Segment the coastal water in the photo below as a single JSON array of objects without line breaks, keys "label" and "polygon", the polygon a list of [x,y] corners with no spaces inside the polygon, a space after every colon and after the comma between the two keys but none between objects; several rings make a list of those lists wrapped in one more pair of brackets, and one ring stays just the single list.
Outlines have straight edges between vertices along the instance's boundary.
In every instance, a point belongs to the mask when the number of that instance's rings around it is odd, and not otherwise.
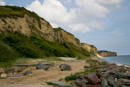
[{"label": "coastal water", "polygon": [[126,65],[130,65],[130,55],[122,55],[118,56],[106,57],[101,58],[102,60],[112,63],[122,64]]}]

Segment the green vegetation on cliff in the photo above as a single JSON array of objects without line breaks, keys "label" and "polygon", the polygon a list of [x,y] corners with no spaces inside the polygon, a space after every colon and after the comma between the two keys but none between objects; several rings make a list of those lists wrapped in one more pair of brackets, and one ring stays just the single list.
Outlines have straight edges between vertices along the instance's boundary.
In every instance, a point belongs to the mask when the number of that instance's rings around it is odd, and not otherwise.
[{"label": "green vegetation on cliff", "polygon": [[33,35],[29,37],[26,36],[18,32],[13,33],[15,34],[0,34],[0,49],[1,47],[0,54],[1,54],[0,57],[0,61],[7,62],[5,61],[13,60],[20,57],[27,58],[37,58],[50,57],[54,56],[59,57],[75,57],[82,54],[83,55],[89,57],[89,53],[86,52],[82,50],[77,48],[71,44],[67,43],[68,42],[61,44],[60,44],[56,42],[51,42],[46,40],[42,38],[37,36],[38,35]]}]

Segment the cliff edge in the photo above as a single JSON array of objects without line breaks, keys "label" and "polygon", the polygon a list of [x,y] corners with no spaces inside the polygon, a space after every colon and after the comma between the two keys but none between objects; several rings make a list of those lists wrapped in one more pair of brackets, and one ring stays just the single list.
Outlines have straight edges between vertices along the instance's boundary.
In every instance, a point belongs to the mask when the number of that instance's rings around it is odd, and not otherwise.
[{"label": "cliff edge", "polygon": [[[50,55],[48,56],[52,55],[45,52],[45,48],[51,47],[51,45],[46,45],[49,47],[44,47],[43,41],[40,39],[39,38],[45,39],[44,42],[49,43],[49,44],[53,42],[53,43],[62,45],[63,49],[69,50],[70,51],[66,51],[62,54],[67,54],[63,56],[70,56],[75,53],[75,54],[78,54],[78,52],[81,54],[89,55],[93,55],[95,56],[98,54],[102,56],[112,56],[117,54],[115,53],[103,51],[97,51],[97,49],[94,45],[90,45],[85,43],[80,43],[80,40],[77,38],[72,34],[59,27],[60,28],[52,28],[52,27],[49,22],[48,22],[44,19],[38,16],[36,13],[29,11],[22,7],[12,6],[0,6],[0,36],[1,34],[0,41],[4,44],[8,45],[16,51],[19,51],[21,55],[22,54],[21,51],[17,50],[20,48],[15,49],[17,48],[13,45],[11,45],[9,44],[11,43],[6,40],[11,37],[6,38],[8,37],[5,35],[15,35],[14,37],[18,37],[18,41],[20,41],[19,36],[21,35],[17,35],[19,33],[24,35],[30,38],[27,40],[30,40],[31,39],[33,44],[32,45],[32,46],[36,45],[39,47],[36,52],[43,50],[44,50],[42,54],[41,52],[41,56],[44,52],[45,56]],[[61,48],[56,48],[52,47],[48,52],[55,52],[54,56],[60,56],[62,55],[58,55],[59,50],[61,50]],[[30,49],[28,44],[28,49],[27,47],[23,47],[24,49],[27,48],[27,49],[32,50],[31,46]],[[25,43],[24,40],[21,40],[21,44],[24,43]],[[31,41],[27,43],[27,44],[32,42]],[[70,55],[71,51],[73,53]],[[36,37],[33,36],[38,36],[38,38]],[[35,52],[34,50],[31,52]],[[26,57],[25,54],[24,56]],[[41,43],[42,41],[42,45]],[[76,56],[78,55],[74,55]],[[28,55],[27,57],[29,57]]]}]

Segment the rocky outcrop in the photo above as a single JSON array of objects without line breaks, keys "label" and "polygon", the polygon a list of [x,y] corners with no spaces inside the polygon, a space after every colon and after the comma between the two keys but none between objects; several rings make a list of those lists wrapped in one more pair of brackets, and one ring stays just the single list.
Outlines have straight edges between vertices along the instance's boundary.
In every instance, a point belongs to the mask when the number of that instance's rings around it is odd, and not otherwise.
[{"label": "rocky outcrop", "polygon": [[104,57],[109,56],[117,56],[117,53],[116,52],[106,51],[98,51],[98,53],[99,55]]},{"label": "rocky outcrop", "polygon": [[52,41],[54,41],[54,35],[52,27],[46,20],[42,19],[40,19],[41,24],[41,28],[39,28],[39,25],[36,19],[26,14],[25,13],[24,17],[20,17],[16,16],[15,18],[13,17],[0,17],[0,25],[1,23],[0,28],[0,33],[12,33],[19,32],[28,36],[30,36],[34,33],[38,35],[39,36],[43,37],[47,40]]},{"label": "rocky outcrop", "polygon": [[54,36],[55,40],[56,40],[60,43],[68,42],[69,43],[73,44],[75,46],[80,47],[80,41],[77,37],[76,39],[75,36],[68,32],[59,27],[60,28],[55,28],[54,31],[55,38]]},{"label": "rocky outcrop", "polygon": [[97,48],[95,46],[84,43],[81,43],[80,45],[83,50],[90,52],[97,52]]}]

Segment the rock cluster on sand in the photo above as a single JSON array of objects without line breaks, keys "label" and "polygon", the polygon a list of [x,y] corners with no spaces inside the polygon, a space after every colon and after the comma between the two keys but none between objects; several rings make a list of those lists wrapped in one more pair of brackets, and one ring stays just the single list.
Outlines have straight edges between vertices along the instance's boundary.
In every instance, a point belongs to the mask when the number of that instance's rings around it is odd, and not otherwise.
[{"label": "rock cluster on sand", "polygon": [[130,68],[128,67],[122,66],[118,66],[115,64],[110,64],[106,62],[103,62],[95,61],[96,63],[98,62],[99,66],[98,64],[95,68],[101,69],[100,70],[101,73],[98,73],[96,72],[83,74],[82,76],[78,74],[77,76],[77,80],[76,78],[75,83],[80,87],[130,87]]}]

